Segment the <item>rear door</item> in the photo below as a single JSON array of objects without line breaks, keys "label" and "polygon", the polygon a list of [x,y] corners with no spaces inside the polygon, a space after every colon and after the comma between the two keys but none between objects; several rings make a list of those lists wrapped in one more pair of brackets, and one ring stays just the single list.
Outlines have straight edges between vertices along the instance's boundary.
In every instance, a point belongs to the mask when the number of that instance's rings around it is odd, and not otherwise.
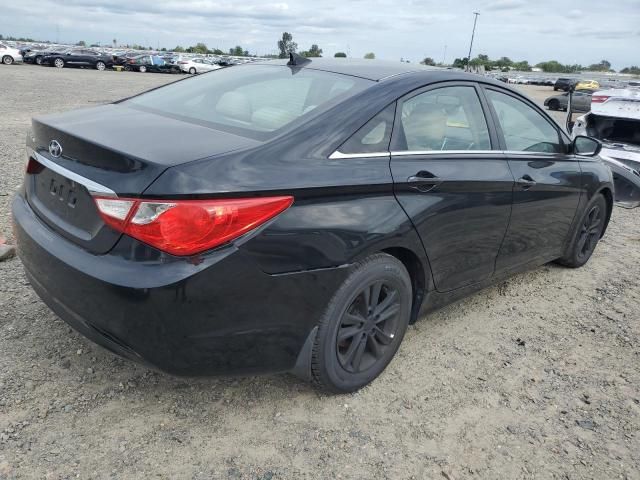
[{"label": "rear door", "polygon": [[581,193],[581,168],[577,158],[568,153],[569,149],[558,126],[534,104],[514,93],[494,87],[486,87],[485,93],[492,112],[503,150],[516,180],[512,213],[508,231],[501,249],[496,266],[497,270],[517,269],[528,263],[541,263],[561,256],[576,212]]},{"label": "rear door", "polygon": [[476,84],[472,82],[457,82],[437,84],[410,94],[398,103],[392,141],[391,166],[396,197],[413,222],[421,238],[430,263],[436,288],[440,291],[448,291],[485,280],[493,274],[496,259],[508,225],[511,208],[514,180],[506,160],[500,152],[492,149],[498,145],[490,116],[485,115],[486,107]]},{"label": "rear door", "polygon": [[82,64],[82,60],[81,51],[77,50],[73,50],[66,55],[66,58],[63,57],[66,64],[69,65],[78,66]]}]

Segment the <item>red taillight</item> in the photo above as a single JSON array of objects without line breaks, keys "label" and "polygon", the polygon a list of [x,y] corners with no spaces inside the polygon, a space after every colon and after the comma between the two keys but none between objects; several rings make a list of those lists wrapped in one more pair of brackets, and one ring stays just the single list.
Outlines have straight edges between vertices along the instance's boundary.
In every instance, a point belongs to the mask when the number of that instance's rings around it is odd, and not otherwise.
[{"label": "red taillight", "polygon": [[30,156],[27,163],[26,169],[26,173],[29,174],[37,174],[41,172],[45,167],[34,158]]},{"label": "red taillight", "polygon": [[594,103],[603,103],[607,101],[610,97],[605,95],[593,95],[591,100],[593,104]]},{"label": "red taillight", "polygon": [[171,254],[180,256],[197,254],[228,242],[256,228],[288,208],[293,202],[293,197],[289,196],[263,197],[243,199],[193,200],[144,200],[124,198],[95,197],[95,202],[104,221],[114,229]]}]

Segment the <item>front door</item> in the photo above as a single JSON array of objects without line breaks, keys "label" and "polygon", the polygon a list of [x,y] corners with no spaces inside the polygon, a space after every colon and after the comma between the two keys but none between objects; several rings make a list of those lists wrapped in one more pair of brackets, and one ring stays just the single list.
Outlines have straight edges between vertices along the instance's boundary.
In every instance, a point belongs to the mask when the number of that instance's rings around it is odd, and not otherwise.
[{"label": "front door", "polygon": [[510,92],[487,87],[486,95],[494,116],[501,143],[515,180],[513,208],[509,228],[500,252],[496,266],[497,270],[519,269],[524,264],[548,261],[561,256],[565,247],[581,194],[581,168],[578,160],[570,154],[558,126],[535,106]]},{"label": "front door", "polygon": [[491,126],[493,120],[485,115],[478,87],[471,82],[457,82],[429,88],[412,94],[398,103],[392,143],[391,167],[396,197],[413,222],[420,236],[430,263],[437,291],[448,291],[482,281],[493,275],[496,259],[508,225],[511,209],[514,180],[506,160],[500,152],[492,150],[492,145],[497,146],[497,138]]}]

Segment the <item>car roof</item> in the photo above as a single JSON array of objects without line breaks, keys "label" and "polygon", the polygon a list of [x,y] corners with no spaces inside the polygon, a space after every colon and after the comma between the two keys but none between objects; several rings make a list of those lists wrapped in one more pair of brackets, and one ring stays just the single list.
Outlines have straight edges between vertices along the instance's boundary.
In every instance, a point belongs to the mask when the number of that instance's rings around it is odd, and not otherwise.
[{"label": "car roof", "polygon": [[[380,81],[386,78],[409,73],[418,72],[441,71],[446,69],[434,67],[427,67],[422,65],[400,62],[363,59],[337,58],[325,58],[317,57],[315,58],[310,58],[308,62],[303,63],[300,67],[331,72],[359,77],[375,81]],[[278,60],[262,61],[252,62],[253,65],[257,64],[286,65],[289,59],[280,59]]]}]

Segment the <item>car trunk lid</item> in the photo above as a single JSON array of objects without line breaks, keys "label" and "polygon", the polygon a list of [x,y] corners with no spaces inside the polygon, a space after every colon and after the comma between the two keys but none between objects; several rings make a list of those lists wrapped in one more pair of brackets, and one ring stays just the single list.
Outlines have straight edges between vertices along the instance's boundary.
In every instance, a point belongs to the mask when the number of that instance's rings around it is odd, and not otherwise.
[{"label": "car trunk lid", "polygon": [[107,253],[115,244],[121,235],[103,223],[93,199],[93,195],[129,197],[139,197],[156,178],[169,167],[255,145],[255,141],[202,126],[118,105],[106,105],[98,107],[33,119],[32,135],[28,140],[30,162],[25,182],[26,198],[37,215],[51,228],[69,240],[96,254]]}]

